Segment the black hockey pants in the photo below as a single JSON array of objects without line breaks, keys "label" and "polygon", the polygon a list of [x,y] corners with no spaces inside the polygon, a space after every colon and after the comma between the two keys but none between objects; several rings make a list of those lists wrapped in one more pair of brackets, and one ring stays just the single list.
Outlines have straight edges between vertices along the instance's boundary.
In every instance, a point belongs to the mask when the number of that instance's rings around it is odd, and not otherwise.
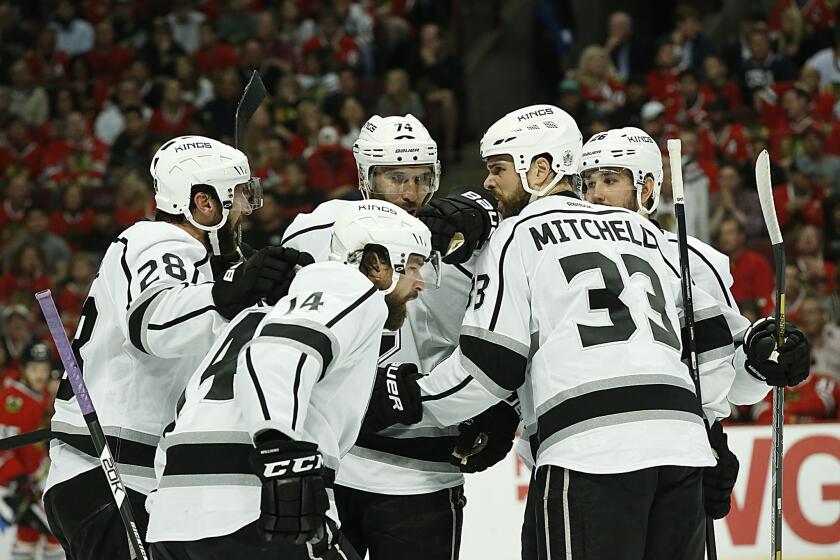
[{"label": "black hockey pants", "polygon": [[337,485],[334,489],[336,503],[342,525],[342,531],[361,557],[368,553],[370,560],[458,560],[465,501],[462,486],[425,494],[409,495],[387,495],[372,493]]},{"label": "black hockey pants", "polygon": [[555,466],[539,467],[531,481],[522,532],[522,560],[582,559],[591,560],[704,560],[705,516],[702,497],[702,469],[693,467],[665,466],[618,474],[597,475],[578,472]]},{"label": "black hockey pants", "polygon": [[[127,560],[131,558],[126,530],[104,474],[99,467],[49,488],[44,497],[45,510],[51,530],[64,549],[67,560]],[[148,515],[145,509],[145,495],[130,489],[126,488],[133,513],[141,536],[145,536],[148,524]]]}]

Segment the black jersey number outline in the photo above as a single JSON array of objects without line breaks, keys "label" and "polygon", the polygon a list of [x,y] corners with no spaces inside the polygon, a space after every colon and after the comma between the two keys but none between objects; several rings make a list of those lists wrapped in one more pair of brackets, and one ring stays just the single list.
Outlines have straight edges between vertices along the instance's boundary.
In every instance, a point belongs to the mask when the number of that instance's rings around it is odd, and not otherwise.
[{"label": "black jersey number outline", "polygon": [[[604,283],[604,288],[587,289],[590,311],[606,310],[612,325],[594,326],[577,324],[582,346],[586,348],[610,343],[628,341],[638,328],[627,306],[619,297],[626,287],[616,263],[601,253],[589,252],[569,256],[559,259],[561,267],[568,283],[581,272],[599,269]],[[648,321],[653,339],[680,351],[680,340],[673,325],[666,315],[666,301],[659,277],[647,261],[631,254],[621,254],[622,261],[630,277],[639,273],[648,278],[653,292],[647,290],[649,309],[660,316],[661,325],[648,316]]]},{"label": "black jersey number outline", "polygon": [[239,352],[245,344],[251,340],[258,326],[265,316],[265,312],[253,312],[246,315],[230,329],[225,339],[211,361],[209,366],[205,369],[201,376],[200,382],[204,382],[208,377],[214,377],[211,386],[203,400],[223,401],[233,399],[234,395],[233,384]]},{"label": "black jersey number outline", "polygon": [[[98,317],[98,312],[93,296],[88,296],[83,305],[76,334],[71,344],[71,348],[78,364],[80,373],[84,376],[84,361],[80,353],[83,346],[88,343],[91,338],[95,323]],[[65,373],[60,383],[56,395],[56,399],[64,401],[70,400],[74,395],[69,379]]]}]

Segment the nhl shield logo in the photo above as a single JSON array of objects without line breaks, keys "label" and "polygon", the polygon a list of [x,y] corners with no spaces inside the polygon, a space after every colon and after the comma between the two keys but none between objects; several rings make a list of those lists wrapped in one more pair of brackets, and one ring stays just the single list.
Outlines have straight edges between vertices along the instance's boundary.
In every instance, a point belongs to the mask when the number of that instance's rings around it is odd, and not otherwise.
[{"label": "nhl shield logo", "polygon": [[566,167],[570,167],[573,162],[573,156],[571,150],[566,150],[563,155],[563,165]]},{"label": "nhl shield logo", "polygon": [[6,399],[4,405],[5,410],[10,413],[14,414],[20,411],[23,406],[23,399],[19,397],[13,395],[9,395]]}]

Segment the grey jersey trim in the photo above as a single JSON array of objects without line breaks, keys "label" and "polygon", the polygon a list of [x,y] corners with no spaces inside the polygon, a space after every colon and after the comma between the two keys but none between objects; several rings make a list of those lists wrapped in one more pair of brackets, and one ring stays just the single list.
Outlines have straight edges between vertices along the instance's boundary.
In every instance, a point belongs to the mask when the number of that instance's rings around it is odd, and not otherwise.
[{"label": "grey jersey trim", "polygon": [[529,357],[530,351],[529,346],[503,334],[482,328],[473,326],[463,326],[461,330],[461,334],[475,337],[505,348],[525,357]]},{"label": "grey jersey trim", "polygon": [[253,445],[253,441],[249,433],[245,431],[208,431],[204,432],[184,432],[172,433],[162,438],[160,445],[160,450],[165,451],[171,446],[185,444],[231,443]]},{"label": "grey jersey trim", "polygon": [[261,487],[262,483],[257,475],[235,474],[192,474],[188,475],[164,475],[158,485],[159,489],[172,488],[211,486],[238,486]]},{"label": "grey jersey trim", "polygon": [[[468,358],[460,353],[460,361],[461,365],[468,374],[482,385],[482,387],[494,396],[501,400],[505,399],[510,395],[511,391],[497,384],[488,376],[474,363]],[[464,386],[467,384],[462,382]]]},{"label": "grey jersey trim", "polygon": [[387,453],[357,446],[353,446],[348,453],[354,456],[396,466],[424,472],[433,472],[447,474],[460,474],[459,468],[451,464],[442,462],[426,461]]}]

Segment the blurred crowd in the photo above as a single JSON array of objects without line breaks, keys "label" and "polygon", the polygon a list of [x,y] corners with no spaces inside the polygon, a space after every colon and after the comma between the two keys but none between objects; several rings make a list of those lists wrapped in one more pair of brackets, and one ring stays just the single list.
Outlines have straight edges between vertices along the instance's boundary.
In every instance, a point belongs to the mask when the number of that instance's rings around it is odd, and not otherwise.
[{"label": "blurred crowd", "polygon": [[[352,144],[367,117],[412,114],[423,120],[438,143],[444,167],[460,164],[462,144],[483,132],[466,130],[466,86],[454,23],[457,1],[419,0],[33,0],[27,3],[0,0],[0,310],[0,376],[17,379],[21,355],[32,342],[47,337],[32,293],[51,287],[71,337],[77,328],[83,302],[105,249],[121,230],[154,212],[148,165],[161,141],[180,134],[202,134],[233,143],[235,109],[252,70],[259,69],[270,97],[254,116],[243,141],[254,174],[263,178],[265,206],[252,216],[244,240],[254,247],[278,244],[290,220],[326,199],[359,197]],[[706,14],[689,4],[677,6],[671,32],[654,38],[635,33],[632,16],[619,11],[607,17],[603,44],[577,45],[578,61],[568,61],[575,29],[550,24],[560,2],[537,1],[537,14],[561,54],[555,93],[537,100],[524,88],[520,105],[536,102],[557,103],[578,121],[585,137],[610,128],[637,125],[652,135],[664,150],[668,138],[681,138],[690,232],[730,256],[734,298],[747,318],[762,316],[775,309],[772,256],[754,186],[754,160],[764,148],[770,151],[776,202],[788,252],[787,315],[813,340],[815,373],[805,387],[791,389],[789,421],[840,420],[840,280],[836,266],[840,257],[840,30],[836,0],[781,1],[740,21],[740,33],[725,44],[714,44],[703,32]],[[674,228],[668,157],[658,219],[665,228]],[[735,420],[768,421],[770,408],[764,404],[736,412]]]}]

